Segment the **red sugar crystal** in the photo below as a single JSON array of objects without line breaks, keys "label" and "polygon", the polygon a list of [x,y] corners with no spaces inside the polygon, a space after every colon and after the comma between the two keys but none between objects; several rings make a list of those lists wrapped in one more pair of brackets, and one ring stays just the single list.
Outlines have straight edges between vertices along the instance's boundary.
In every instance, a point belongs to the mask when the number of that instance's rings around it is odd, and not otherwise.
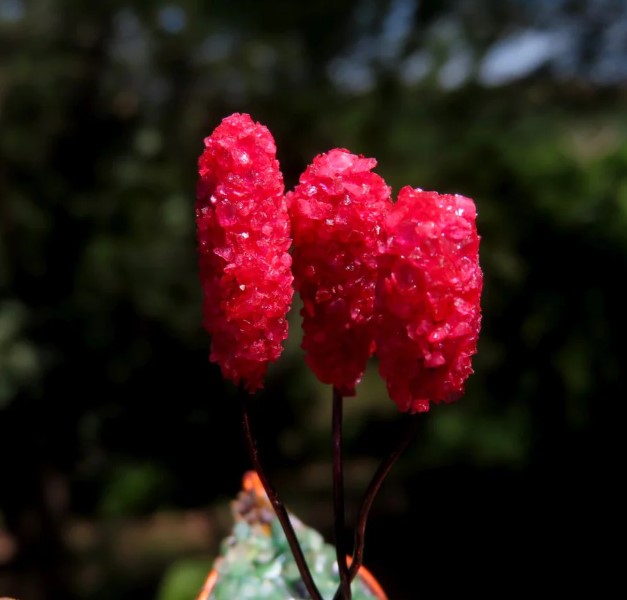
[{"label": "red sugar crystal", "polygon": [[479,238],[476,228],[476,209],[472,200],[458,195],[445,195],[404,187],[399,194],[398,201],[385,219],[385,232],[387,236],[387,250],[380,260],[381,272],[377,288],[376,308],[377,314],[376,341],[381,373],[387,383],[388,392],[401,411],[420,412],[429,410],[429,402],[450,402],[462,396],[465,381],[472,372],[471,357],[476,351],[481,319],[480,300],[483,277],[478,260]]},{"label": "red sugar crystal", "polygon": [[268,364],[280,356],[288,328],[286,319],[293,293],[290,254],[290,227],[285,198],[283,180],[276,157],[276,147],[272,136],[266,127],[254,122],[247,114],[234,114],[225,119],[205,141],[205,149],[199,159],[199,178],[197,188],[196,216],[200,261],[200,276],[204,294],[203,323],[212,337],[210,360],[219,364],[224,376],[237,384],[242,380],[248,391],[253,392],[262,386]]},{"label": "red sugar crystal", "polygon": [[364,370],[367,360],[374,350],[373,310],[377,271],[377,257],[380,251],[382,218],[390,206],[390,190],[381,177],[370,170],[376,166],[376,160],[357,156],[344,149],[335,149],[325,154],[318,155],[300,178],[300,184],[287,196],[294,239],[293,265],[296,288],[300,293],[304,306],[302,311],[304,334],[303,343],[307,363],[322,382],[334,385],[345,395],[353,395]]}]

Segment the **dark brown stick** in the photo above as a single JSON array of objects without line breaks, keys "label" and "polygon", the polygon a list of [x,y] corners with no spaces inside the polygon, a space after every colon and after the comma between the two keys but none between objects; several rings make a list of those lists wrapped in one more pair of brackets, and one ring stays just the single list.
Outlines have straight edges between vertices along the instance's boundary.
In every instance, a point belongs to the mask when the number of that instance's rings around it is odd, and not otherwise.
[{"label": "dark brown stick", "polygon": [[[363,558],[366,526],[370,510],[375,498],[383,483],[392,468],[414,437],[419,423],[418,415],[410,415],[406,423],[404,433],[390,453],[381,463],[372,478],[362,500],[355,532],[353,556],[349,571],[350,582],[354,579],[363,563]],[[334,596],[334,600],[341,600],[341,585]]]},{"label": "dark brown stick", "polygon": [[323,600],[311,574],[299,542],[292,525],[287,511],[278,494],[270,482],[262,466],[257,446],[251,429],[246,398],[242,398],[242,420],[246,443],[249,455],[255,469],[278,518],[284,532],[305,586],[313,600]]},{"label": "dark brown stick", "polygon": [[336,554],[340,580],[339,590],[342,600],[351,600],[352,597],[348,567],[344,541],[345,517],[344,480],[343,471],[342,438],[343,395],[337,388],[333,386],[332,421],[333,458],[333,492],[334,526]]}]

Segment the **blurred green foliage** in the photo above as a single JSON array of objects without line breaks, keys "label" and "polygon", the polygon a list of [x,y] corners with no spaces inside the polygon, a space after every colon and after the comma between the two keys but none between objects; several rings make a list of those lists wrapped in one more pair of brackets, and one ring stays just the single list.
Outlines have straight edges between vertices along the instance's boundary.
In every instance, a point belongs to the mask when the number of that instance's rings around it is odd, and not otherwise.
[{"label": "blurred green foliage", "polygon": [[154,464],[147,464],[137,465],[129,462],[121,465],[113,472],[110,481],[105,485],[100,497],[99,513],[107,517],[111,517],[144,514],[163,506],[164,489],[167,489],[166,479],[168,475],[167,471]]},{"label": "blurred green foliage", "polygon": [[[454,406],[433,408],[410,451],[395,471],[373,517],[367,560],[397,599],[415,598],[412,564],[423,564],[422,585],[448,585],[438,577],[437,551],[450,555],[442,540],[455,539],[459,556],[473,556],[472,538],[510,553],[490,551],[491,566],[517,579],[527,563],[519,548],[542,537],[537,563],[557,552],[577,552],[567,514],[590,514],[583,500],[589,488],[604,494],[593,454],[593,430],[609,445],[618,439],[603,413],[623,396],[621,369],[626,362],[623,287],[627,264],[627,130],[622,46],[605,43],[627,23],[623,2],[575,2],[343,0],[310,2],[111,0],[104,2],[0,0],[0,518],[18,548],[0,567],[9,595],[29,599],[87,597],[82,589],[101,589],[98,598],[154,598],[158,577],[108,571],[108,556],[98,557],[88,585],[69,575],[74,559],[65,534],[70,520],[149,515],[154,509],[202,507],[232,496],[246,467],[234,391],[207,362],[209,341],[201,328],[193,217],[196,164],[203,138],[231,111],[247,111],[273,131],[288,188],[316,153],[338,146],[379,159],[378,171],[397,192],[403,184],[465,194],[477,201],[485,282],[483,331],[466,397]],[[326,535],[330,531],[329,475],[309,476],[329,460],[329,392],[304,369],[295,308],[285,354],[272,369],[255,415],[265,460],[303,516]],[[360,483],[397,436],[397,415],[372,364],[346,410],[347,480]],[[525,73],[496,83],[488,68],[501,43],[521,35],[553,36],[546,59]],[[411,555],[396,556],[392,533],[399,530],[424,540]],[[438,518],[418,522],[415,509],[438,508]],[[352,482],[347,498],[353,510],[360,488]],[[168,577],[188,580],[185,567]],[[581,540],[588,526],[577,521]]]},{"label": "blurred green foliage", "polygon": [[188,600],[197,596],[211,568],[211,561],[196,559],[183,559],[173,564],[165,573],[156,596],[157,600]]}]

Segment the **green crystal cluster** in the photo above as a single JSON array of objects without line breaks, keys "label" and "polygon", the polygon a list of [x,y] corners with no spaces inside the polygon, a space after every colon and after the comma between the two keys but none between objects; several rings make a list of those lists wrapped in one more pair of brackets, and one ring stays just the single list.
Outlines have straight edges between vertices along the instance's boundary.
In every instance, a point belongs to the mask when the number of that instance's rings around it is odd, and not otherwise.
[{"label": "green crystal cluster", "polygon": [[[275,517],[268,525],[238,521],[235,525],[232,534],[223,541],[220,557],[216,564],[219,578],[209,600],[301,600],[309,598],[285,536],[278,521]],[[322,596],[329,599],[333,598],[339,584],[335,551],[331,545],[325,543],[321,535],[291,515],[292,522],[314,579]],[[376,597],[360,579],[356,578],[352,584],[353,600],[368,600]]]}]

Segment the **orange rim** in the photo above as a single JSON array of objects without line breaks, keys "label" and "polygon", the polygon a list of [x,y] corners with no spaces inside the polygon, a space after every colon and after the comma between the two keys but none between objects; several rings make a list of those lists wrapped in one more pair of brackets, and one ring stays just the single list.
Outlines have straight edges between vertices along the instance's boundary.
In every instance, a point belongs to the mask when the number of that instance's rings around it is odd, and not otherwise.
[{"label": "orange rim", "polygon": [[[358,572],[358,576],[367,587],[381,600],[389,600],[386,594],[378,582],[375,578],[370,571],[363,566],[361,566]],[[349,567],[352,562],[352,557],[347,555],[347,563]]]},{"label": "orange rim", "polygon": [[250,471],[246,472],[243,476],[242,483],[243,490],[248,492],[252,491],[257,497],[262,498],[267,498],[266,493],[262,483],[256,471]]},{"label": "orange rim", "polygon": [[211,592],[212,592],[216,584],[218,577],[218,572],[216,568],[213,568],[210,572],[206,579],[202,589],[196,600],[209,600]]}]

